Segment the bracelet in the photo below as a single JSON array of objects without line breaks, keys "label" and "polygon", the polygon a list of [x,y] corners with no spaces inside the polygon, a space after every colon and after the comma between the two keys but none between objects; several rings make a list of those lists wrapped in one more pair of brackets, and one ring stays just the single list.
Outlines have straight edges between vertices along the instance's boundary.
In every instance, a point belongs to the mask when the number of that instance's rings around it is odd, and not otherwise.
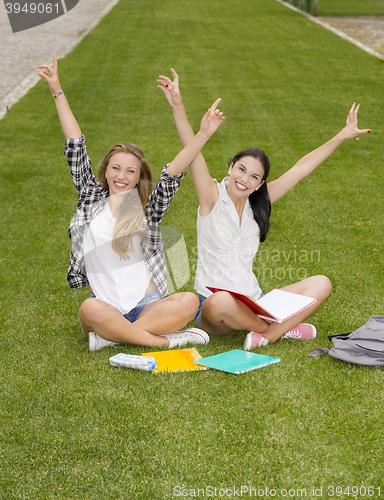
[{"label": "bracelet", "polygon": [[60,92],[54,93],[52,94],[54,98],[55,98],[63,94],[64,94],[63,90],[58,91]]}]

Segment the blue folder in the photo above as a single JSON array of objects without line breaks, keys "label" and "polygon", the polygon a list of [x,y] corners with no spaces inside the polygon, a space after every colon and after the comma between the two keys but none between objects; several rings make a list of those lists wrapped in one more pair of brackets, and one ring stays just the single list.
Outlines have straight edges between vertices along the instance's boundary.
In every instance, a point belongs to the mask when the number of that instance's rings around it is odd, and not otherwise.
[{"label": "blue folder", "polygon": [[280,362],[282,358],[278,358],[240,350],[236,349],[223,353],[196,360],[194,362],[199,365],[224,371],[235,374],[240,374]]}]

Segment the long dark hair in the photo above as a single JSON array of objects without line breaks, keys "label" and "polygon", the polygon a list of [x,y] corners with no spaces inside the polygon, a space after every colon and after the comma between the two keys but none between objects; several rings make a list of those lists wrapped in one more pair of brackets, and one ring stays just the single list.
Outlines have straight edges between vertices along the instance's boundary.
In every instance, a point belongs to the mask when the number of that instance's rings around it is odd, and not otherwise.
[{"label": "long dark hair", "polygon": [[258,148],[249,148],[249,149],[242,151],[230,160],[230,165],[232,166],[243,157],[252,157],[260,161],[264,170],[264,174],[262,178],[263,183],[258,190],[254,191],[249,197],[250,205],[252,209],[254,218],[260,229],[260,242],[264,242],[270,227],[270,223],[271,205],[268,193],[266,181],[270,170],[270,163],[268,158],[264,151]]}]

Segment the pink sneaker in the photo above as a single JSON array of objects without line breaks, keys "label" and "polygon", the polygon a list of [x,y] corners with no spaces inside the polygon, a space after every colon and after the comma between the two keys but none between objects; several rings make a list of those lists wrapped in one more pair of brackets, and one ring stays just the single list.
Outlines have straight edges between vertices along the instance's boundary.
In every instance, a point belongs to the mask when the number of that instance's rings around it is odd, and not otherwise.
[{"label": "pink sneaker", "polygon": [[244,346],[244,350],[249,351],[257,347],[265,346],[268,344],[268,340],[261,334],[257,332],[252,332],[248,333],[245,339]]},{"label": "pink sneaker", "polygon": [[301,323],[291,330],[286,333],[282,338],[284,339],[291,338],[289,339],[304,340],[310,340],[315,338],[316,336],[316,327],[310,324],[305,323]]}]

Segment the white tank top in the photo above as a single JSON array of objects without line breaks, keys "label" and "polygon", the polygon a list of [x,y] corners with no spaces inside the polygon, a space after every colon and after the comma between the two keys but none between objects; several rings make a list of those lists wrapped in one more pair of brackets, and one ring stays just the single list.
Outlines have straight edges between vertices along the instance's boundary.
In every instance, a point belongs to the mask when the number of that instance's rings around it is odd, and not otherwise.
[{"label": "white tank top", "polygon": [[195,288],[199,294],[207,297],[213,293],[205,288],[209,286],[221,288],[245,294],[257,301],[262,292],[252,269],[253,261],[259,246],[259,227],[254,218],[252,210],[247,199],[242,215],[241,224],[235,207],[227,192],[228,178],[224,178],[220,184],[216,181],[219,191],[219,197],[211,212],[206,216],[202,218],[198,212],[197,227],[198,260],[195,281]]},{"label": "white tank top", "polygon": [[115,307],[123,314],[129,313],[144,296],[149,284],[151,277],[142,257],[139,235],[133,238],[133,253],[128,253],[130,260],[123,260],[112,250],[112,234],[116,221],[107,203],[103,211],[94,218],[86,228],[84,238],[84,253],[87,278],[96,297]]}]

